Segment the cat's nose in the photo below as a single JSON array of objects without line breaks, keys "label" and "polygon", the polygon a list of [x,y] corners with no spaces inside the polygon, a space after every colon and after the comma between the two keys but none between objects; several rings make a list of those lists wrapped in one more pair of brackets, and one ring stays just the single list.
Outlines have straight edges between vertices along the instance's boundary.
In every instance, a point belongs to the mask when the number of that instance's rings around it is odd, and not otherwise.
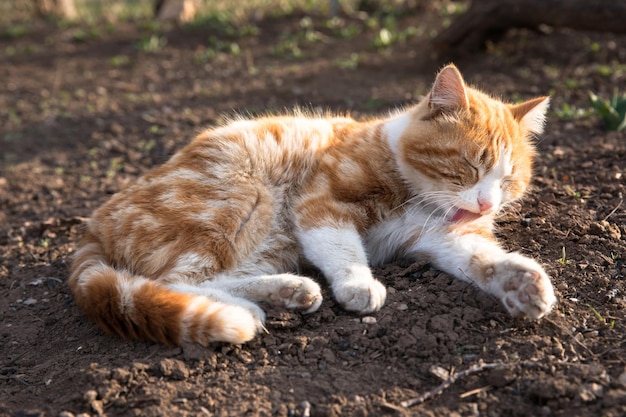
[{"label": "cat's nose", "polygon": [[487,199],[483,199],[479,197],[477,200],[478,205],[481,213],[487,212],[488,211],[493,207],[493,203]]}]

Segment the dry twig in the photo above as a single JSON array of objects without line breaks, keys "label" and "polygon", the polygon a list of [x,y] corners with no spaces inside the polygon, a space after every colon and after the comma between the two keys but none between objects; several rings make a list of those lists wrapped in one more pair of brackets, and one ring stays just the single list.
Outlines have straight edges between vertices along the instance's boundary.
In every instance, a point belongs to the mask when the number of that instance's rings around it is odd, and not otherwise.
[{"label": "dry twig", "polygon": [[441,384],[433,389],[422,394],[415,398],[401,402],[401,406],[407,408],[424,402],[440,394],[451,385],[459,379],[467,376],[487,370],[495,369],[508,368],[516,366],[533,367],[539,366],[537,363],[529,361],[525,361],[521,362],[507,363],[502,362],[490,363],[482,363],[474,365],[463,371],[454,373]]},{"label": "dry twig", "polygon": [[607,221],[607,219],[617,211],[623,202],[623,200],[620,200],[620,201],[617,205],[608,215],[604,217],[603,221]]}]

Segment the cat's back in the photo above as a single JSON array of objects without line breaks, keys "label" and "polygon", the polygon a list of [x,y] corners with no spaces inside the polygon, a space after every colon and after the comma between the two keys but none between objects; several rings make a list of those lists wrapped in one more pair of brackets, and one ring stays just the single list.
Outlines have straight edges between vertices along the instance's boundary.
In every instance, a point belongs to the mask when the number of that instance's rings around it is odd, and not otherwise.
[{"label": "cat's back", "polygon": [[213,170],[219,167],[235,170],[229,174],[241,175],[258,178],[263,178],[271,183],[298,182],[314,168],[327,150],[342,140],[341,132],[348,126],[358,124],[353,119],[341,117],[326,117],[304,114],[266,117],[255,119],[235,119],[220,127],[202,132],[179,156],[179,160],[190,159],[195,166],[199,163]]},{"label": "cat's back", "polygon": [[321,117],[305,114],[296,114],[287,116],[276,116],[253,119],[236,118],[221,126],[205,130],[163,164],[154,168],[134,183],[114,196],[93,214],[92,228],[102,229],[95,234],[103,234],[107,229],[114,235],[127,235],[138,225],[159,224],[172,220],[180,223],[183,218],[201,218],[201,213],[221,205],[226,201],[241,202],[246,199],[254,199],[259,186],[264,188],[270,197],[280,201],[290,199],[285,193],[298,193],[299,187],[314,173],[327,150],[343,140],[342,132],[349,126],[359,124],[352,119],[339,117]]}]

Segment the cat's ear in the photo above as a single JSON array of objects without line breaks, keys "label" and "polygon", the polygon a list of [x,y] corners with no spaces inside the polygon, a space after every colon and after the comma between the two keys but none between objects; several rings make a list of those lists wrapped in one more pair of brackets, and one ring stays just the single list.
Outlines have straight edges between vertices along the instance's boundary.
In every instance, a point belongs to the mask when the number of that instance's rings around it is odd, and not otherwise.
[{"label": "cat's ear", "polygon": [[516,105],[511,106],[511,111],[514,117],[518,120],[521,125],[529,131],[535,134],[539,134],[543,133],[546,115],[550,100],[550,97],[539,97]]},{"label": "cat's ear", "polygon": [[429,106],[434,114],[441,113],[453,113],[463,109],[469,109],[469,102],[464,81],[458,69],[453,65],[448,65],[441,70],[438,74],[431,89],[429,99]]}]

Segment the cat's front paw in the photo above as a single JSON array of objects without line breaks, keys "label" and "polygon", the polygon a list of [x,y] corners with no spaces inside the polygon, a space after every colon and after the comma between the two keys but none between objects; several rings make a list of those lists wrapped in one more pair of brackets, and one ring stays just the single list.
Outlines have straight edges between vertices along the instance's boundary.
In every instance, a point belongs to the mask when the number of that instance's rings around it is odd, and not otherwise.
[{"label": "cat's front paw", "polygon": [[365,314],[377,311],[384,305],[386,297],[386,288],[382,283],[373,278],[367,278],[363,279],[352,279],[337,283],[333,286],[333,290],[335,298],[346,310],[356,312],[361,314]]},{"label": "cat's front paw", "polygon": [[502,286],[503,294],[501,300],[511,315],[517,316],[521,315],[534,320],[539,319],[549,312],[557,301],[552,284],[549,278],[542,268],[533,260],[520,256],[504,262],[499,266],[499,270],[497,275]]},{"label": "cat's front paw", "polygon": [[320,286],[316,282],[309,278],[297,276],[289,274],[283,274],[275,277],[277,285],[276,291],[271,294],[269,298],[274,304],[282,306],[288,309],[302,310],[305,313],[311,313],[316,311],[320,306],[322,302],[322,298]]}]

